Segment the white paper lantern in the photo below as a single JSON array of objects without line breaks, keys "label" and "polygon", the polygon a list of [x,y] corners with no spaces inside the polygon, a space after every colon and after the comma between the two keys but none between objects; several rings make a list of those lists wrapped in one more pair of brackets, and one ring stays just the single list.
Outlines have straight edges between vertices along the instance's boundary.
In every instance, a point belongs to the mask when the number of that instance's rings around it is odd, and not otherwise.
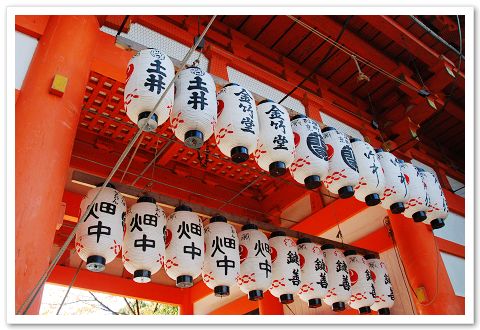
[{"label": "white paper lantern", "polygon": [[215,137],[216,143],[220,150],[225,156],[230,157],[236,163],[241,163],[249,159],[249,155],[255,151],[259,133],[259,127],[255,101],[251,93],[240,85],[232,83],[224,86],[220,91],[217,96],[218,109],[217,114],[218,118],[215,128]]},{"label": "white paper lantern", "polygon": [[272,282],[272,268],[269,241],[266,236],[260,231],[256,225],[252,224],[247,224],[242,227],[242,231],[238,235],[239,239],[240,267],[240,273],[237,279],[237,283],[242,292],[248,294],[248,300],[256,301],[263,298],[263,292],[269,289]]},{"label": "white paper lantern", "polygon": [[332,310],[337,312],[345,310],[346,303],[350,302],[351,292],[350,294],[351,284],[346,260],[342,252],[330,244],[323,244],[322,248],[328,276],[328,290],[324,300],[325,303],[332,307]]},{"label": "white paper lantern", "polygon": [[302,284],[298,292],[300,299],[308,303],[310,308],[316,308],[321,306],[321,299],[325,298],[326,294],[327,294],[328,284],[326,265],[321,248],[318,244],[312,243],[310,239],[306,238],[302,238],[297,241],[297,246],[299,255],[300,263]]},{"label": "white paper lantern", "polygon": [[274,177],[284,175],[287,169],[293,161],[294,143],[294,139],[289,117],[287,110],[282,106],[270,100],[264,100],[258,104],[257,108],[260,130],[257,148],[254,154],[257,163],[264,171],[269,171],[270,175]]},{"label": "white paper lantern", "polygon": [[386,209],[390,209],[392,213],[397,214],[404,212],[405,208],[405,204],[409,199],[407,183],[401,169],[397,158],[389,152],[386,152],[381,149],[376,149],[377,155],[383,170],[385,177],[385,188],[381,198],[381,206]]},{"label": "white paper lantern", "polygon": [[416,167],[409,163],[400,160],[400,167],[403,174],[405,178],[408,188],[409,196],[409,200],[405,203],[405,207],[404,216],[411,218],[416,222],[420,222],[424,221],[427,217],[426,211],[428,211],[427,198],[427,193],[422,178],[419,173]]},{"label": "white paper lantern", "polygon": [[204,238],[204,229],[201,219],[194,213],[190,207],[183,205],[179,205],[169,217],[167,221],[165,240],[165,261],[164,265],[167,275],[172,279],[176,280],[177,287],[185,288],[193,286],[193,280],[201,274],[204,258],[205,243]]},{"label": "white paper lantern", "polygon": [[300,262],[296,243],[282,231],[276,231],[271,233],[269,240],[272,260],[272,284],[269,290],[272,295],[278,298],[282,304],[291,304],[294,300],[294,294],[298,293],[302,282],[300,268]]},{"label": "white paper lantern", "polygon": [[394,299],[395,299],[391,281],[386,268],[385,263],[373,255],[366,255],[365,258],[367,261],[374,284],[376,295],[375,301],[371,308],[372,310],[376,311],[381,315],[390,315],[390,308],[392,308],[394,304]]},{"label": "white paper lantern", "polygon": [[364,202],[369,206],[373,206],[379,204],[381,201],[380,197],[384,190],[385,178],[382,168],[375,151],[371,145],[357,138],[350,139],[352,148],[358,167],[360,179],[358,184],[355,187],[355,198],[360,201]]},{"label": "white paper lantern", "polygon": [[328,158],[326,148],[319,125],[314,121],[308,118],[304,115],[298,115],[292,118],[291,124],[294,137],[295,150],[294,155],[294,160],[290,167],[290,172],[294,179],[298,182],[305,185],[308,189],[314,189],[320,186],[321,180],[324,180],[328,174]]},{"label": "white paper lantern", "polygon": [[329,169],[327,177],[323,181],[326,188],[331,192],[339,195],[340,198],[348,198],[354,195],[354,187],[358,184],[359,180],[358,166],[349,141],[347,137],[332,127],[325,127],[322,130],[324,140],[327,148],[327,152],[329,163]]},{"label": "white paper lantern", "polygon": [[347,265],[349,269],[349,273],[351,284],[351,295],[349,303],[350,307],[359,311],[360,314],[367,314],[371,312],[370,306],[375,302],[376,294],[373,279],[371,275],[370,270],[365,258],[361,255],[357,254],[357,252],[353,250],[348,250],[344,252],[344,254],[347,261]]},{"label": "white paper lantern", "polygon": [[446,200],[441,186],[436,176],[428,171],[420,170],[419,174],[420,174],[425,185],[426,190],[428,199],[427,203],[428,207],[427,216],[425,222],[430,223],[433,229],[438,229],[444,227],[445,224],[444,221],[447,217],[449,212]]},{"label": "white paper lantern", "polygon": [[[86,268],[91,271],[96,272],[100,272],[105,269],[105,265],[113,260],[121,250],[123,237],[123,226],[126,214],[126,204],[122,195],[109,183],[98,196],[85,220],[79,224],[75,239],[75,247],[78,254],[82,260],[86,262]],[[91,189],[83,199],[80,204],[81,216],[83,216],[101,188],[101,183],[97,188]]]},{"label": "white paper lantern", "polygon": [[185,143],[186,147],[198,149],[203,145],[204,141],[208,140],[213,133],[217,118],[216,88],[212,77],[201,69],[197,67],[191,67],[180,72],[175,81],[175,96],[173,109],[170,115],[170,120],[171,126],[177,138]]},{"label": "white paper lantern", "polygon": [[128,64],[127,71],[127,76],[124,94],[124,106],[129,118],[140,127],[143,125],[148,118],[151,111],[155,108],[155,112],[145,128],[145,131],[152,131],[167,120],[170,112],[173,106],[174,96],[174,90],[173,85],[156,109],[155,106],[175,76],[174,66],[168,55],[157,49],[145,49],[136,53],[131,59]]},{"label": "white paper lantern", "polygon": [[138,199],[136,204],[132,205],[130,209],[127,213],[126,226],[122,249],[122,259],[125,269],[133,275],[133,281],[140,283],[145,283],[150,282],[151,276],[159,271],[163,265],[165,252],[164,234],[166,230],[166,218],[163,209],[158,206],[154,198],[143,196]]},{"label": "white paper lantern", "polygon": [[222,216],[215,216],[210,219],[210,223],[205,228],[205,245],[206,243],[205,259],[202,272],[203,280],[208,287],[214,290],[215,296],[223,297],[230,295],[230,287],[236,284],[240,269],[239,243],[235,229],[232,225],[228,224],[226,218]]}]

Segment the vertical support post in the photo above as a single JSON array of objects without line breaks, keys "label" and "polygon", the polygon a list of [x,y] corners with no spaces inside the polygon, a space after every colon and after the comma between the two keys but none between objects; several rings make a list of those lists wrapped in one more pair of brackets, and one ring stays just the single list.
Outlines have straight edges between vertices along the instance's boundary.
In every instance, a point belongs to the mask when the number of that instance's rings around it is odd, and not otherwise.
[{"label": "vertical support post", "polygon": [[264,298],[258,302],[259,306],[259,314],[262,315],[284,315],[283,306],[280,302],[278,298],[274,297],[269,291],[265,291],[264,294]]},{"label": "vertical support post", "polygon": [[224,52],[214,45],[208,44],[205,55],[209,60],[209,73],[227,81],[229,81],[227,67],[230,63],[229,58],[221,53]]},{"label": "vertical support post", "polygon": [[[88,78],[96,41],[99,31],[98,23],[95,16],[51,16],[40,40],[16,103],[16,155],[16,183],[15,256],[16,260],[15,271],[16,286],[15,291],[15,305],[17,310],[28,296],[48,266],[56,228],[57,218],[60,206],[82,104],[86,83]],[[55,74],[61,74],[69,79],[64,94],[60,96],[49,93]],[[41,298],[40,294],[27,314],[38,314]]]}]

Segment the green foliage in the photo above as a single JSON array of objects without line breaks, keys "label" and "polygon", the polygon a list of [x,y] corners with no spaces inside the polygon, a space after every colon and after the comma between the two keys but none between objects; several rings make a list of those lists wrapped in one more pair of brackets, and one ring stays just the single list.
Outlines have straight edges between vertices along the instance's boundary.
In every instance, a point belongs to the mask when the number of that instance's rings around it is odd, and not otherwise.
[{"label": "green foliage", "polygon": [[[176,306],[148,301],[139,300],[131,299],[126,299],[126,306],[118,310],[119,315],[178,315],[178,307]],[[127,301],[130,306],[127,305]],[[136,308],[138,303],[138,309]]]}]

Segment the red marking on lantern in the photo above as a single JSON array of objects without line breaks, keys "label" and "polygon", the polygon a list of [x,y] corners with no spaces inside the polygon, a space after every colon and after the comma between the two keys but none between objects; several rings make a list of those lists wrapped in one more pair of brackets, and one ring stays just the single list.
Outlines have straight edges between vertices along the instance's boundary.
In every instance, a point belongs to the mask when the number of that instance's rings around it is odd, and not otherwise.
[{"label": "red marking on lantern", "polygon": [[121,248],[121,245],[116,242],[116,240],[114,240],[113,245],[109,248],[113,250],[114,250],[115,255],[119,254],[117,253],[120,252]]},{"label": "red marking on lantern", "polygon": [[122,254],[122,258],[123,262],[128,261],[130,261],[130,259],[125,256],[128,254],[128,251],[126,251]]},{"label": "red marking on lantern", "polygon": [[404,176],[406,180],[406,181],[408,185],[410,180],[408,176],[409,175],[404,174]]},{"label": "red marking on lantern", "polygon": [[371,269],[370,272],[373,282],[377,281],[376,280],[376,275]]},{"label": "red marking on lantern", "polygon": [[328,159],[329,160],[333,157],[334,153],[334,149],[330,144],[326,144],[327,149],[327,153]]},{"label": "red marking on lantern", "polygon": [[349,269],[349,273],[351,284],[352,286],[356,284],[358,280],[358,275],[356,271],[352,269]]},{"label": "red marking on lantern", "polygon": [[165,236],[165,247],[167,248],[169,245],[171,241],[172,237],[172,232],[168,229],[166,229]]},{"label": "red marking on lantern", "polygon": [[240,286],[247,283],[252,282],[256,282],[255,278],[254,277],[255,273],[250,273],[252,274],[246,274],[242,276],[237,277],[237,284]]},{"label": "red marking on lantern", "polygon": [[240,259],[240,263],[243,263],[246,259],[248,255],[248,250],[245,245],[240,245],[239,248]]},{"label": "red marking on lantern", "polygon": [[277,256],[277,252],[275,248],[274,247],[270,247],[270,251],[272,263],[276,260]]},{"label": "red marking on lantern", "polygon": [[222,113],[224,108],[224,104],[223,100],[217,100],[217,119]]},{"label": "red marking on lantern", "polygon": [[300,135],[298,133],[294,132],[293,131],[294,137],[294,143],[295,147],[297,147],[300,141]]},{"label": "red marking on lantern", "polygon": [[300,265],[300,267],[302,270],[305,263],[305,259],[303,255],[299,253]]},{"label": "red marking on lantern", "polygon": [[209,274],[204,274],[203,277],[204,282],[207,283],[211,280],[212,280],[212,281],[216,279],[212,276],[211,277],[212,272],[207,273]]},{"label": "red marking on lantern", "polygon": [[337,181],[343,178],[348,178],[342,173],[346,170],[345,169],[341,169],[343,170],[339,172],[337,171],[333,172],[332,174],[327,176],[324,181],[324,182],[327,189],[332,182],[333,184],[333,181]]},{"label": "red marking on lantern", "polygon": [[134,66],[133,63],[131,64],[129,64],[126,71],[126,82],[124,83],[128,83],[128,82],[134,70]]},{"label": "red marking on lantern", "polygon": [[165,263],[165,267],[166,269],[170,269],[171,267],[178,266],[178,263],[175,262],[176,257],[171,258],[173,259],[167,259],[167,261]]}]

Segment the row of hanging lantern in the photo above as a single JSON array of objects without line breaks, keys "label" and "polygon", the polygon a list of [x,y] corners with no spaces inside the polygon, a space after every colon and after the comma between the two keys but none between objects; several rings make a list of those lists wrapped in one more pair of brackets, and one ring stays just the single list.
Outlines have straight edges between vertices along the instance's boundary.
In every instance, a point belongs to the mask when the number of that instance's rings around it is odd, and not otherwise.
[{"label": "row of hanging lantern", "polygon": [[403,213],[417,222],[426,221],[435,229],[443,227],[448,211],[443,193],[436,177],[427,172],[419,173],[419,169],[398,159],[391,153],[378,149],[357,138],[351,138],[331,127],[320,128],[318,124],[304,115],[297,115],[290,120],[287,110],[281,105],[270,100],[261,101],[257,106],[251,93],[240,85],[233,83],[225,85],[215,96],[215,84],[211,75],[196,67],[191,67],[181,71],[174,82],[175,88],[168,91],[159,106],[154,108],[174,78],[174,67],[168,56],[158,49],[146,49],[137,53],[130,61],[127,70],[124,102],[127,113],[131,120],[142,126],[148,118],[149,112],[155,108],[155,112],[144,130],[151,131],[169,119],[176,137],[189,147],[197,149],[213,134],[217,145],[222,153],[237,163],[245,162],[252,154],[259,167],[275,176],[282,176],[288,169],[295,180],[310,189],[318,188],[322,182],[327,189],[341,198],[354,197],[370,206],[379,205],[395,214]]},{"label": "row of hanging lantern", "polygon": [[[263,299],[263,293],[268,290],[284,304],[292,303],[296,294],[312,308],[320,307],[322,299],[336,311],[343,311],[347,304],[361,313],[370,313],[370,308],[385,314],[393,303],[393,292],[383,263],[373,257],[370,265],[363,256],[351,251],[342,252],[329,243],[321,246],[303,237],[296,242],[281,231],[271,232],[269,239],[253,224],[244,225],[238,234],[224,216],[214,216],[204,228],[202,221],[188,206],[180,205],[168,218],[152,197],[142,196],[127,212],[125,202],[121,194],[110,184],[98,195],[85,220],[81,223],[76,236],[76,250],[88,269],[96,272],[103,271],[107,263],[111,262],[121,250],[124,268],[132,274],[135,282],[146,283],[151,281],[151,276],[164,267],[167,275],[176,282],[177,287],[186,288],[191,287],[195,279],[201,274],[204,282],[218,297],[229,296],[231,286],[237,285],[252,301]],[[101,188],[94,188],[88,192],[81,204],[82,216]],[[381,281],[376,281],[374,267],[381,267]],[[381,293],[377,300],[376,291]]]}]

